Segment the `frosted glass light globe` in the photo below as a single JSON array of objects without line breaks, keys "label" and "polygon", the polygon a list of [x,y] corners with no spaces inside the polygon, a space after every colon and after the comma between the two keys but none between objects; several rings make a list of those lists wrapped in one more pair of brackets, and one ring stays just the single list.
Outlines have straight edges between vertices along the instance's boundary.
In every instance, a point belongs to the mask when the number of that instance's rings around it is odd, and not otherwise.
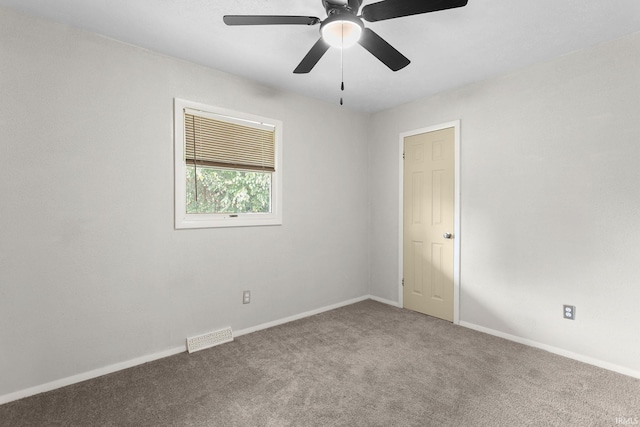
[{"label": "frosted glass light globe", "polygon": [[324,22],[321,28],[321,34],[323,39],[332,47],[347,48],[357,43],[361,36],[362,32],[362,23],[356,22],[357,18],[347,19],[350,17],[346,15],[343,20],[341,16],[335,16],[335,20],[332,16]]}]

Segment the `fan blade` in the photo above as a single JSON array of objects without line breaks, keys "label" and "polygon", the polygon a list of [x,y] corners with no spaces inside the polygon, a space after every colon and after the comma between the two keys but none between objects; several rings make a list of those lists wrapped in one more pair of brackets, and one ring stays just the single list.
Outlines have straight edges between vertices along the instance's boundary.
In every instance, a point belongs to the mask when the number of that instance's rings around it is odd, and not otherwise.
[{"label": "fan blade", "polygon": [[294,73],[299,74],[309,73],[329,48],[331,46],[321,38],[314,44],[314,45],[300,63],[294,71]]},{"label": "fan blade", "polygon": [[373,4],[367,5],[362,9],[362,16],[367,22],[372,22],[407,16],[456,8],[465,6],[469,0],[432,0],[428,1],[424,0],[420,1],[412,0],[385,0]]},{"label": "fan blade", "polygon": [[397,71],[409,65],[410,61],[403,55],[373,31],[369,28],[365,28],[358,43],[362,46],[387,66],[393,71]]},{"label": "fan blade", "polygon": [[242,25],[314,25],[321,22],[320,18],[307,16],[287,16],[265,15],[225,15],[223,18],[224,23],[231,26]]}]

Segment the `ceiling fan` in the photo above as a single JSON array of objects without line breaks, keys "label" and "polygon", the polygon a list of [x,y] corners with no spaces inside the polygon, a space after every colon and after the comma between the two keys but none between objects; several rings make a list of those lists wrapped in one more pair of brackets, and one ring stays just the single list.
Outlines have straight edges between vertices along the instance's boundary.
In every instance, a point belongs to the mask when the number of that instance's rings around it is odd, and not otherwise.
[{"label": "ceiling fan", "polygon": [[317,17],[304,16],[260,15],[226,15],[223,19],[226,24],[231,26],[250,25],[313,25],[320,24],[320,38],[313,46],[293,72],[297,74],[309,73],[330,47],[345,48],[358,43],[392,70],[397,71],[407,66],[411,61],[398,51],[372,30],[364,26],[363,19],[368,22],[373,22],[461,7],[467,5],[467,0],[385,0],[366,5],[360,10],[363,0],[321,0],[328,16],[324,21]]}]

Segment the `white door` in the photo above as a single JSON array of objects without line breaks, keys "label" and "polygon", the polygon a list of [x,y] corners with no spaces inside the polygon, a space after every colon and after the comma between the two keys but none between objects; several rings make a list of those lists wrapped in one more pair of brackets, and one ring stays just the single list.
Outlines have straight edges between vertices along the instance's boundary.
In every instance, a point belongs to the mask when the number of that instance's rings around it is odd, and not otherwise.
[{"label": "white door", "polygon": [[455,127],[404,137],[404,145],[403,260],[403,299],[405,308],[453,322],[454,276],[454,258],[453,229],[454,225]]}]

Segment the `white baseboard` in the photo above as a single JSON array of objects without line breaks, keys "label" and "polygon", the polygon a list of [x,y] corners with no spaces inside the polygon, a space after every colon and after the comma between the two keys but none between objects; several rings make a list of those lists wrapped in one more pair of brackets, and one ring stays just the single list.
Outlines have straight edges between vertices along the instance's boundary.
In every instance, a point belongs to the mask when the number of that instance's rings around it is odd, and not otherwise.
[{"label": "white baseboard", "polygon": [[[100,368],[47,383],[0,396],[0,405],[13,401],[88,380],[181,353],[186,351],[186,343],[185,345]],[[558,348],[470,323],[461,321],[460,326],[506,339],[576,360],[626,375],[640,379],[640,372],[624,367]],[[360,297],[327,306],[234,332],[236,337],[273,327],[349,305],[369,299],[398,308],[400,303],[370,295]]]},{"label": "white baseboard", "polygon": [[0,405],[13,401],[38,394],[78,383],[122,370],[139,365],[181,353],[186,351],[186,343],[185,346],[170,349],[156,353],[140,357],[83,373],[64,378],[47,383],[0,396]]},{"label": "white baseboard", "polygon": [[537,348],[562,356],[585,363],[622,374],[628,376],[640,379],[640,372],[634,370],[629,368],[604,361],[584,355],[531,340],[474,324],[469,322],[461,321],[459,325],[464,327],[526,345],[532,347]]},{"label": "white baseboard", "polygon": [[388,305],[401,308],[400,303],[396,301],[393,301],[378,297],[377,296],[369,295],[368,298],[375,301]]},{"label": "white baseboard", "polygon": [[298,314],[281,319],[240,330],[233,333],[234,337],[237,337],[287,323],[304,318],[349,305],[372,298],[370,296],[367,295],[338,303]]},{"label": "white baseboard", "polygon": [[[185,345],[156,353],[140,357],[83,373],[64,378],[47,383],[0,396],[0,405],[31,396],[88,380],[146,363],[150,362],[181,353],[186,351],[186,342]],[[241,330],[237,331],[232,334],[236,337],[290,322],[296,320],[304,318],[369,299],[374,299],[381,302],[385,301],[368,295],[363,296],[288,317]]]}]

